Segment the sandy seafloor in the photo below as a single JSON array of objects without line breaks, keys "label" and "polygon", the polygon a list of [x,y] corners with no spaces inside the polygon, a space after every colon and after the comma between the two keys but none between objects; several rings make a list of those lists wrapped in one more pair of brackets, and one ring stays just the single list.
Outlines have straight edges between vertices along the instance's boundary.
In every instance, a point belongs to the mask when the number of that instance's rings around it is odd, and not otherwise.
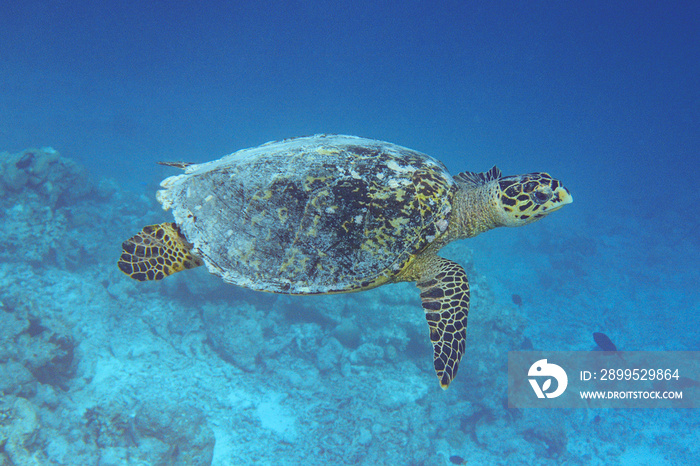
[{"label": "sandy seafloor", "polygon": [[[695,464],[700,456],[700,433],[697,409],[542,410],[507,409],[507,351],[521,349],[592,350],[594,331],[605,331],[622,350],[698,350],[698,289],[699,237],[686,234],[699,224],[671,211],[651,225],[631,211],[581,219],[570,214],[576,203],[540,222],[520,229],[499,230],[448,246],[442,253],[466,266],[473,287],[466,353],[455,381],[447,391],[441,390],[434,375],[427,328],[414,284],[389,285],[367,292],[331,296],[293,297],[256,293],[224,284],[201,268],[158,283],[138,283],[127,278],[115,267],[121,242],[148,224],[171,220],[154,199],[155,185],[129,192],[109,179],[92,179],[74,162],[47,148],[0,156],[0,236],[0,465],[61,464],[91,465],[203,464],[452,464],[448,457],[457,455],[471,464]],[[513,293],[522,296],[521,306],[512,301]]]}]

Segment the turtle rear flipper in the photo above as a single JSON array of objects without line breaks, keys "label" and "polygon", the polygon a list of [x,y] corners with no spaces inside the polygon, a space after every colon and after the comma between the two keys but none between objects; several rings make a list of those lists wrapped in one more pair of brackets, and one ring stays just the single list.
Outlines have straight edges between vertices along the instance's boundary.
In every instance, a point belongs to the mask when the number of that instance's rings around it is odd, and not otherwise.
[{"label": "turtle rear flipper", "polygon": [[157,225],[151,225],[144,227],[142,231],[122,244],[123,250],[117,265],[121,271],[138,281],[159,280],[179,271],[203,265],[203,261],[191,253],[192,246],[184,237],[175,223],[164,223]]},{"label": "turtle rear flipper", "polygon": [[458,263],[437,256],[424,275],[417,283],[420,290],[422,303],[430,329],[430,337],[434,351],[434,367],[442,388],[446,389],[454,378],[457,372],[460,361],[465,352],[466,331],[470,297],[469,283],[464,269]]}]

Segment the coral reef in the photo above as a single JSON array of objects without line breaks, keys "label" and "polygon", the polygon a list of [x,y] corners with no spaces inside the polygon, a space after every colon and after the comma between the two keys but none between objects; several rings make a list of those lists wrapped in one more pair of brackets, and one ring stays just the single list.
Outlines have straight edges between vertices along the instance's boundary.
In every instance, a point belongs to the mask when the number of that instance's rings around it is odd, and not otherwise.
[{"label": "coral reef", "polygon": [[[635,294],[658,304],[657,297],[624,281],[628,270],[614,262],[609,250],[620,246],[618,239],[589,240],[581,231],[559,240],[544,230],[506,240],[480,240],[449,245],[443,254],[464,264],[470,277],[472,296],[466,355],[450,390],[440,390],[433,370],[428,330],[415,285],[397,284],[360,293],[326,296],[294,297],[257,293],[223,284],[200,268],[157,283],[138,283],[125,278],[114,265],[122,241],[143,225],[167,220],[151,196],[121,190],[114,180],[91,181],[83,168],[49,148],[0,155],[0,193],[6,201],[0,209],[0,342],[0,465],[43,464],[412,464],[441,465],[464,459],[468,464],[609,464],[637,458],[640,451],[661,457],[671,448],[680,463],[689,463],[700,454],[688,417],[674,410],[654,414],[661,431],[650,429],[648,412],[590,413],[584,409],[561,413],[506,408],[508,351],[555,346],[591,349],[574,336],[591,326],[588,310],[598,303],[629,309],[628,316],[610,312],[604,326],[619,329],[638,314],[627,301]],[[609,288],[609,283],[622,283],[623,295]],[[604,269],[592,259],[605,256]]]},{"label": "coral reef", "polygon": [[11,396],[2,396],[0,400],[0,461],[4,464],[27,466],[45,464],[47,460],[38,441],[38,435],[41,425],[37,408],[29,401],[23,398]]},{"label": "coral reef", "polygon": [[3,174],[0,184],[0,194],[12,198],[20,194],[25,195],[29,192],[34,193],[41,201],[45,205],[52,209],[59,205],[68,205],[93,193],[95,189],[89,180],[85,169],[71,160],[63,157],[54,149],[50,147],[46,147],[39,149],[28,149],[16,154],[0,153],[0,170]]}]

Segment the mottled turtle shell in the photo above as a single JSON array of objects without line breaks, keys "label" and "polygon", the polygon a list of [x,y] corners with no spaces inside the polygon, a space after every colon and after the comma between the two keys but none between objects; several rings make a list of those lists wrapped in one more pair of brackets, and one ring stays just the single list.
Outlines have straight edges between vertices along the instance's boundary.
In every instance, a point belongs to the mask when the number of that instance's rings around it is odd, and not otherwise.
[{"label": "mottled turtle shell", "polygon": [[172,208],[175,220],[185,237],[193,246],[192,251],[203,259],[210,272],[221,276],[226,282],[258,290],[294,294],[332,293],[370,288],[390,281],[418,254],[447,230],[457,185],[442,163],[426,155],[387,142],[340,135],[318,135],[264,144],[259,147],[239,151],[212,162],[185,166],[185,174],[164,179],[157,197],[165,209]]}]

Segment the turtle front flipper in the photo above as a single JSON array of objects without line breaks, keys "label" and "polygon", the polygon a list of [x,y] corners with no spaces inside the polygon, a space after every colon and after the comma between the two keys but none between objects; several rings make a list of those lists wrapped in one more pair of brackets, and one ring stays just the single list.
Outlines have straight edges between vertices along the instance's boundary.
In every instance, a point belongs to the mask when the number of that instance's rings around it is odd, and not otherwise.
[{"label": "turtle front flipper", "polygon": [[469,309],[470,295],[469,285],[467,276],[462,266],[453,261],[439,257],[432,261],[422,277],[418,280],[417,285],[421,291],[422,304],[430,330],[430,337],[434,351],[434,367],[442,388],[446,389],[454,378],[457,372],[460,361],[465,352],[467,319]]},{"label": "turtle front flipper", "polygon": [[203,265],[203,261],[191,253],[192,246],[184,237],[175,223],[164,223],[157,225],[151,225],[144,227],[142,231],[122,244],[123,250],[117,265],[121,271],[138,281],[159,280],[179,271]]}]

